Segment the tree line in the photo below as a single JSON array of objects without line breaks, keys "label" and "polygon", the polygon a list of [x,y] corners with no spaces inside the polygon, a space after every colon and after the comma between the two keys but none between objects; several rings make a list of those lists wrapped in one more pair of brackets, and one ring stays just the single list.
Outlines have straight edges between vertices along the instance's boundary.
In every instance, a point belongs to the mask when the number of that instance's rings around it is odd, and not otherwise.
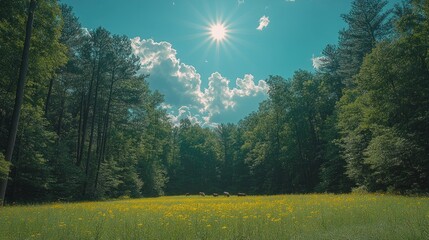
[{"label": "tree line", "polygon": [[339,31],[339,42],[325,47],[316,72],[298,70],[289,80],[279,76],[271,76],[266,80],[270,87],[268,99],[260,103],[259,109],[236,124],[221,124],[212,129],[204,128],[184,118],[177,127],[172,124],[162,107],[163,95],[150,89],[146,79],[151,76],[138,75],[139,66],[138,59],[133,55],[130,40],[127,36],[116,35],[101,27],[93,30],[84,30],[70,7],[53,0],[39,0],[34,13],[34,24],[29,53],[29,62],[19,126],[11,162],[4,160],[12,118],[26,24],[29,1],[3,0],[0,9],[0,108],[0,179],[9,178],[6,197],[8,202],[62,201],[106,198],[152,196],[205,192],[245,192],[249,194],[269,194],[323,192],[347,193],[354,189],[368,191],[385,191],[399,193],[423,193],[429,190],[429,0],[409,0],[388,9],[386,0],[354,0],[349,13],[341,15],[347,26]]}]

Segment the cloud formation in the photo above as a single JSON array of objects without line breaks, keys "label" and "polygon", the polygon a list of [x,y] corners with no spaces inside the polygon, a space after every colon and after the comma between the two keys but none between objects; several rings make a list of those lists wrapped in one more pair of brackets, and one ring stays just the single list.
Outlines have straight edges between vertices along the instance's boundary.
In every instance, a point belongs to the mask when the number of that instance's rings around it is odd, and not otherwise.
[{"label": "cloud formation", "polygon": [[141,40],[139,37],[132,39],[132,45],[135,55],[140,57],[141,68],[139,74],[150,74],[149,82],[151,87],[158,90],[165,95],[165,99],[167,103],[174,101],[176,104],[185,105],[199,103],[203,104],[202,93],[200,92],[201,82],[201,77],[193,66],[187,65],[183,63],[176,57],[177,53],[170,43],[166,42],[156,42],[151,39],[145,39]]},{"label": "cloud formation", "polygon": [[[131,40],[134,54],[140,58],[141,69],[139,71],[140,74],[150,74],[148,81],[151,88],[160,91],[165,97],[165,103],[161,107],[167,110],[172,122],[177,124],[182,118],[188,118],[194,123],[198,123],[204,126],[213,126],[217,123],[212,121],[226,112],[233,113],[242,113],[241,117],[235,114],[236,121],[244,116],[249,104],[256,106],[261,100],[265,99],[269,87],[263,79],[255,83],[254,77],[250,74],[246,74],[243,78],[237,78],[234,87],[230,86],[230,80],[224,77],[218,72],[212,73],[208,79],[208,88],[202,88],[201,83],[202,83],[201,76],[193,66],[183,63],[177,56],[177,52],[169,42],[156,42],[151,39],[141,39],[137,37]],[[232,113],[229,121],[233,121]],[[248,104],[242,104],[246,101]]]},{"label": "cloud formation", "polygon": [[259,25],[256,29],[261,31],[266,27],[268,26],[270,22],[269,17],[266,17],[265,15],[263,16],[259,19]]},{"label": "cloud formation", "polygon": [[237,0],[239,6],[242,4],[244,4],[245,0]]},{"label": "cloud formation", "polygon": [[329,64],[329,58],[328,58],[324,56],[315,57],[313,56],[311,60],[312,60],[312,64],[314,69],[319,70],[324,67],[328,62]]},{"label": "cloud formation", "polygon": [[237,78],[236,81],[237,88],[234,88],[234,95],[237,96],[241,97],[250,96],[255,96],[259,94],[260,93],[264,93],[268,91],[268,87],[267,83],[263,80],[259,80],[257,85],[255,85],[254,76],[250,74],[246,74],[243,79]]}]

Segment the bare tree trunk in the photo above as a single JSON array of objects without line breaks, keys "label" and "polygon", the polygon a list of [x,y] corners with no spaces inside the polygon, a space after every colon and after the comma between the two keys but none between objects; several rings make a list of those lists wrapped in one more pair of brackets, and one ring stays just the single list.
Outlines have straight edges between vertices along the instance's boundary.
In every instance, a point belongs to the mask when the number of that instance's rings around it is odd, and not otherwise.
[{"label": "bare tree trunk", "polygon": [[17,183],[19,182],[19,177],[18,179],[19,173],[21,160],[22,146],[22,140],[23,136],[25,133],[25,126],[22,126],[23,130],[17,137],[17,142],[18,144],[16,149],[15,150],[14,169],[11,173],[11,177],[14,181],[13,180],[12,184],[8,185],[9,189],[9,193],[10,195],[8,196],[13,202],[16,197],[18,192],[19,186]]},{"label": "bare tree trunk", "polygon": [[109,118],[110,111],[112,98],[113,96],[113,87],[115,80],[115,71],[113,71],[112,76],[109,93],[109,95],[106,112],[104,120],[103,129],[103,137],[101,141],[101,149],[100,154],[98,158],[97,168],[95,180],[94,190],[94,194],[96,193],[98,182],[99,175],[101,164],[104,160],[105,156],[105,152],[107,143],[108,132]]},{"label": "bare tree trunk", "polygon": [[57,132],[57,136],[60,138],[62,127],[64,114],[64,110],[66,97],[64,96],[62,96],[61,103],[60,112],[60,116],[59,114],[58,120],[56,132]]},{"label": "bare tree trunk", "polygon": [[[29,54],[30,44],[34,14],[37,2],[36,0],[31,0],[29,8],[26,29],[26,33],[23,51],[21,64],[18,81],[15,101],[11,127],[10,128],[9,135],[8,144],[6,152],[6,160],[10,162],[12,158],[18,128],[20,113],[21,108],[24,94],[25,80],[28,68]],[[3,205],[7,186],[8,178],[4,179],[0,186],[0,205]]]},{"label": "bare tree trunk", "polygon": [[96,152],[96,158],[95,158],[97,163],[96,176],[95,176],[93,192],[92,193],[94,197],[96,195],[96,191],[95,190],[97,186],[98,176],[100,168],[100,164],[103,145],[104,134],[104,125],[105,119],[101,118],[100,116],[102,112],[102,110],[100,110],[100,112],[97,123],[97,133]]},{"label": "bare tree trunk", "polygon": [[102,144],[104,132],[102,131],[104,130],[103,125],[104,119],[99,115],[102,115],[103,110],[102,106],[100,109],[100,113],[97,118],[97,135],[96,146],[96,150],[95,155],[97,160],[97,162],[99,158],[102,150]]},{"label": "bare tree trunk", "polygon": [[94,136],[95,122],[95,118],[97,114],[98,91],[99,90],[100,78],[100,74],[101,68],[100,64],[101,60],[99,59],[98,67],[96,84],[95,89],[95,93],[93,111],[91,122],[91,127],[89,143],[85,167],[85,180],[84,185],[83,196],[85,196],[87,191],[87,188],[89,180],[89,164],[91,159],[91,155],[93,142]]},{"label": "bare tree trunk", "polygon": [[80,167],[83,158],[84,144],[85,146],[87,127],[89,114],[91,102],[91,99],[93,84],[95,76],[96,62],[97,55],[94,59],[93,66],[92,75],[88,92],[86,104],[84,108],[82,123],[82,133],[80,141],[79,151],[77,160],[76,165]]},{"label": "bare tree trunk", "polygon": [[44,114],[47,119],[49,105],[51,97],[53,85],[54,78],[51,78],[49,85],[49,88],[45,104],[45,112]]},{"label": "bare tree trunk", "polygon": [[79,118],[78,129],[77,143],[76,152],[76,165],[81,165],[80,164],[80,163],[78,164],[78,162],[80,158],[81,139],[82,129],[82,124],[84,108],[84,94],[82,90],[82,92],[80,104]]}]

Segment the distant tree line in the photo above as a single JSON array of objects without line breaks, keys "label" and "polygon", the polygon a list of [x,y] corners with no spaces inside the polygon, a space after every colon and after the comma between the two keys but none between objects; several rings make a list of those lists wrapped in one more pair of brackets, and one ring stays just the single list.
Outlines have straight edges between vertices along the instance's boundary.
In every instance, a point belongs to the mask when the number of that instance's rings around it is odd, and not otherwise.
[{"label": "distant tree line", "polygon": [[236,124],[221,124],[214,129],[204,128],[185,119],[177,126],[173,126],[161,106],[164,97],[160,93],[150,90],[145,76],[136,75],[139,68],[138,59],[133,55],[129,38],[112,34],[103,28],[85,31],[69,6],[61,5],[55,0],[39,0],[34,15],[34,27],[31,42],[29,64],[17,137],[11,163],[4,159],[11,122],[25,30],[29,1],[3,0],[0,6],[0,162],[0,179],[9,178],[6,197],[8,202],[62,201],[104,198],[154,196],[204,192],[263,194],[324,192],[349,192],[354,188],[372,192],[419,193],[429,191],[429,0],[408,0],[388,10],[386,0],[355,0],[349,13],[342,15],[347,26],[339,32],[339,44],[326,46],[317,70],[313,72],[299,70],[289,79],[271,75],[267,80],[270,88],[268,99],[260,104],[259,109]]}]

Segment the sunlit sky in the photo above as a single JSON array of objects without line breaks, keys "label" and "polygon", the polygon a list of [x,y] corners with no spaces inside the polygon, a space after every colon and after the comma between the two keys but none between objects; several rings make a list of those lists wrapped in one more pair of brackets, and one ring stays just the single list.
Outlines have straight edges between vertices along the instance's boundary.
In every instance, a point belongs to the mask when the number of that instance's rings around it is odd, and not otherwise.
[{"label": "sunlit sky", "polygon": [[152,89],[156,89],[165,95],[165,107],[173,122],[186,117],[205,126],[211,126],[217,123],[231,122],[235,123],[257,109],[259,102],[267,98],[267,86],[264,80],[270,75],[280,75],[289,79],[297,69],[313,70],[311,56],[318,56],[327,44],[336,44],[338,39],[338,31],[346,26],[339,15],[349,12],[352,0],[169,0],[62,0],[62,2],[72,6],[83,27],[90,29],[102,26],[114,34],[127,35],[133,42],[134,53],[141,57],[142,68],[140,72],[150,74],[148,81]]}]

